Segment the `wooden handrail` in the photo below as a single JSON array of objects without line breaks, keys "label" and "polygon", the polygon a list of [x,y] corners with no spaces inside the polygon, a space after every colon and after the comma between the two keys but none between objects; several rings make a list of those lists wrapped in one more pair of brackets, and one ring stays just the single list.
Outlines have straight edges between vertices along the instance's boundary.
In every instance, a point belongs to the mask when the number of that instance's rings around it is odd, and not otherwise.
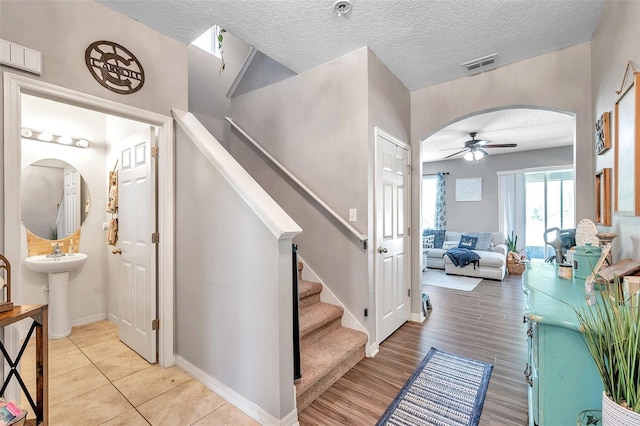
[{"label": "wooden handrail", "polygon": [[359,239],[364,249],[367,250],[367,235],[361,233],[348,222],[344,219],[334,210],[328,205],[316,194],[302,182],[249,135],[230,117],[225,117],[228,122],[250,142],[264,155],[284,173],[339,222],[348,230]]}]

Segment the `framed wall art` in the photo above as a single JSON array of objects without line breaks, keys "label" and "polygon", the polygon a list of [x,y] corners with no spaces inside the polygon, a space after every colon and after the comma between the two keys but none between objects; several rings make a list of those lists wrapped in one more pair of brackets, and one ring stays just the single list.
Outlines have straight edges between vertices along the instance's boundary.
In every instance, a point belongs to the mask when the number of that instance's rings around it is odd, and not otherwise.
[{"label": "framed wall art", "polygon": [[612,226],[611,207],[611,168],[604,168],[596,173],[595,178],[595,190],[596,212],[596,223],[605,226]]},{"label": "framed wall art", "polygon": [[482,201],[482,177],[477,178],[464,178],[456,179],[456,201]]},{"label": "framed wall art", "polygon": [[595,124],[595,151],[597,155],[601,155],[610,149],[611,145],[610,124],[610,112],[604,112]]},{"label": "framed wall art", "polygon": [[640,84],[640,73],[634,73],[632,82],[621,90],[618,98],[615,103],[614,116],[615,142],[615,211],[627,215],[640,216],[640,132],[638,127],[640,108],[637,88]]}]

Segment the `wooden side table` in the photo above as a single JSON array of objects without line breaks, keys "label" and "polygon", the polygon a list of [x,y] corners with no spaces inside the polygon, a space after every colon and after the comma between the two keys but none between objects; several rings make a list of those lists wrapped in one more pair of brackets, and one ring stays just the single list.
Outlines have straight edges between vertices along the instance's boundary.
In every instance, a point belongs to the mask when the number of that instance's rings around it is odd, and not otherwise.
[{"label": "wooden side table", "polygon": [[[16,378],[36,416],[36,425],[48,425],[48,305],[44,305],[22,305],[14,306],[12,310],[0,313],[0,327],[4,327],[30,317],[33,321],[26,338],[14,361],[7,352],[4,343],[0,340],[0,350],[4,358],[10,366],[10,370],[0,390],[0,395],[4,396],[5,391],[11,379]],[[17,369],[19,362],[34,331],[36,335],[36,401],[34,401]]]}]

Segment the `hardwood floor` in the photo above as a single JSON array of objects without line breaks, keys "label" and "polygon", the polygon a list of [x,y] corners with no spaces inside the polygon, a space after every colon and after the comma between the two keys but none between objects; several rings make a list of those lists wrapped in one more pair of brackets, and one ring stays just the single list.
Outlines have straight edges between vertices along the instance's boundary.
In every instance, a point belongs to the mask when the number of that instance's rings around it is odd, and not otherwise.
[{"label": "hardwood floor", "polygon": [[509,275],[502,281],[484,280],[471,292],[462,291],[430,286],[424,287],[430,298],[433,307],[428,318],[421,324],[410,322],[405,324],[380,345],[380,352],[373,358],[365,358],[309,406],[299,414],[299,425],[374,425],[431,347],[494,364],[494,366],[479,425],[516,425],[523,426],[527,424],[527,386],[523,375],[527,353],[526,328],[522,321],[525,299],[521,289],[521,276]]}]

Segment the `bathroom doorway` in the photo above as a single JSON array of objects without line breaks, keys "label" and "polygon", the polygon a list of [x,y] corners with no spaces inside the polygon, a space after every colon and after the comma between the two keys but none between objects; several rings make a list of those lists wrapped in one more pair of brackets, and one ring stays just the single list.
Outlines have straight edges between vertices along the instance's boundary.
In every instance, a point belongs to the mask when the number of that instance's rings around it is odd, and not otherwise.
[{"label": "bathroom doorway", "polygon": [[[13,283],[13,299],[16,304],[32,303],[34,289],[22,280],[22,275],[28,273],[21,266],[27,254],[24,239],[24,228],[21,223],[21,183],[22,166],[21,131],[23,123],[21,105],[27,96],[42,101],[53,101],[82,110],[86,113],[109,115],[115,121],[125,121],[155,128],[154,135],[162,155],[158,158],[157,197],[164,208],[157,212],[157,231],[165,237],[154,247],[158,257],[157,280],[157,297],[153,303],[158,308],[156,317],[164,326],[158,330],[157,354],[160,366],[166,367],[174,364],[173,343],[173,208],[174,199],[173,128],[172,118],[45,83],[22,76],[5,73],[5,94],[4,101],[6,118],[4,132],[5,149],[4,168],[5,211],[4,234],[5,253],[14,266]],[[84,243],[86,237],[102,246],[103,253],[111,255],[111,247],[106,246],[103,226],[105,213],[106,199],[107,183],[106,172],[108,168],[105,160],[93,167],[89,161],[109,158],[109,149],[106,145],[92,154],[84,154],[86,162],[82,167],[89,174],[98,173],[96,194],[104,193],[104,203],[92,202],[101,196],[90,197],[90,209],[97,213],[93,219],[91,214],[87,214],[87,222],[91,221],[93,236],[86,222],[87,232],[83,229],[80,245]],[[99,301],[107,297],[107,292],[93,289],[84,293],[83,302],[74,315],[85,323],[107,317],[113,321],[121,319],[111,315],[113,310],[108,307],[109,301]],[[20,336],[20,330],[6,330],[5,339],[9,347],[17,348]],[[95,276],[106,277],[112,261],[106,260],[93,265]],[[74,163],[80,154],[64,157]],[[105,309],[100,309],[101,302]]]}]

